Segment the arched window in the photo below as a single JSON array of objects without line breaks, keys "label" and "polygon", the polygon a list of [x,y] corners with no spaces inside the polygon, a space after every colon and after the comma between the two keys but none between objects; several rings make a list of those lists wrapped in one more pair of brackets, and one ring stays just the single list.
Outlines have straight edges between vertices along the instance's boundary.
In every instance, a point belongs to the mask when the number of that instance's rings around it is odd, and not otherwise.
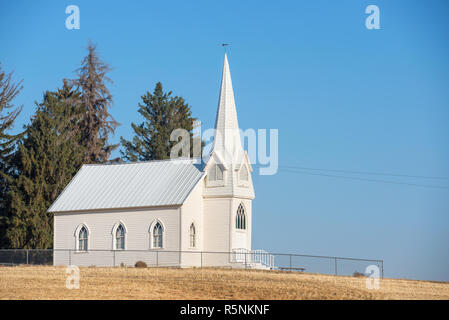
[{"label": "arched window", "polygon": [[161,224],[159,223],[161,222],[157,222],[153,228],[153,248],[162,248],[163,244],[163,229]]},{"label": "arched window", "polygon": [[223,180],[223,171],[222,167],[218,164],[214,164],[211,168],[208,175],[209,180],[212,181]]},{"label": "arched window", "polygon": [[80,229],[78,239],[79,242],[78,245],[78,250],[81,251],[87,251],[88,249],[88,233],[85,227],[84,226]]},{"label": "arched window", "polygon": [[223,170],[220,165],[216,164],[216,180],[223,180]]},{"label": "arched window", "polygon": [[237,211],[236,218],[236,229],[246,229],[246,217],[244,208],[242,204],[240,204]]},{"label": "arched window", "polygon": [[121,224],[117,227],[115,236],[116,244],[116,249],[119,250],[124,250],[125,248],[125,230],[122,224]]},{"label": "arched window", "polygon": [[196,246],[196,232],[194,224],[192,223],[190,226],[190,246],[191,248],[195,248]]},{"label": "arched window", "polygon": [[248,171],[246,167],[246,165],[243,165],[240,170],[240,180],[247,181],[248,181]]}]

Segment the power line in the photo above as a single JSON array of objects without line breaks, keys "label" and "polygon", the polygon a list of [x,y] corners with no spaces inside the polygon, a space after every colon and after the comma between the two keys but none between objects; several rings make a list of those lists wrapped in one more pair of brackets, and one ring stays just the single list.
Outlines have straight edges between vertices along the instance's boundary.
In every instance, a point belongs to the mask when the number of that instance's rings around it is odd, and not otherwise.
[{"label": "power line", "polygon": [[283,171],[292,173],[296,173],[310,175],[329,177],[336,178],[352,180],[363,181],[374,182],[391,184],[402,185],[431,188],[442,189],[448,189],[449,191],[449,186],[443,186],[427,185],[411,183],[394,181],[385,180],[373,179],[356,177],[352,177],[336,175],[325,174],[306,172],[302,171],[298,171],[290,169],[283,169]]},{"label": "power line", "polygon": [[[297,166],[290,166],[280,165],[277,167],[282,168],[292,169],[309,170],[318,171],[333,172],[337,172],[355,174],[375,175],[386,176],[391,176],[409,178],[428,179],[449,180],[449,177],[426,176],[420,175],[411,175],[392,173],[384,173],[364,171],[341,170],[335,169],[316,168]],[[261,166],[263,165],[255,164],[251,164],[254,166]]]}]

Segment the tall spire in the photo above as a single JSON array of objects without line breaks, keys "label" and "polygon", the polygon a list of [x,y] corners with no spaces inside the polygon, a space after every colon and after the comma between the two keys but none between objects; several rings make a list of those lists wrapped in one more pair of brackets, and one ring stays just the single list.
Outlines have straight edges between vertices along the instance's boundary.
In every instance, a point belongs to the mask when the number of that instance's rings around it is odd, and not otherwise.
[{"label": "tall spire", "polygon": [[232,84],[228,61],[226,53],[225,52],[220,93],[215,128],[215,133],[213,149],[212,151],[218,154],[218,156],[222,158],[222,161],[228,164],[234,163],[241,154],[242,148],[240,138],[239,128]]}]

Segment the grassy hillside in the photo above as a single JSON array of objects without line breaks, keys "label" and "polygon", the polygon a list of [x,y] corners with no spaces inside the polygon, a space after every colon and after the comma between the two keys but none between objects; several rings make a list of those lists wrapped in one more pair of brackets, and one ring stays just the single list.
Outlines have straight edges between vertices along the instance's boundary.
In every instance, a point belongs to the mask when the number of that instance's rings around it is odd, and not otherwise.
[{"label": "grassy hillside", "polygon": [[16,267],[0,267],[0,299],[449,299],[449,283],[442,283],[423,281],[388,279],[380,280],[380,290],[366,290],[366,279],[362,278],[268,271],[220,269],[176,269],[154,268],[143,269],[133,268],[80,268],[80,290],[70,290],[66,288],[66,275],[64,267],[41,266],[20,266]]}]

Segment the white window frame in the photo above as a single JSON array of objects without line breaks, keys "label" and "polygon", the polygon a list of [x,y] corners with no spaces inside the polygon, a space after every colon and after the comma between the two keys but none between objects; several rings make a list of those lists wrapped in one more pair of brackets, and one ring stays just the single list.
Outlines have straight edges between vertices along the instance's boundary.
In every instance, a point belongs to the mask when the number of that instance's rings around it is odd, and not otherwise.
[{"label": "white window frame", "polygon": [[[207,186],[210,187],[215,187],[224,186],[226,183],[226,175],[227,169],[222,164],[218,163],[213,163],[207,171]],[[221,179],[217,180],[217,170],[220,170],[222,173]],[[215,174],[215,177],[212,176]]]},{"label": "white window frame", "polygon": [[[124,221],[118,221],[113,227],[111,232],[112,236],[112,250],[117,251],[122,251],[127,250],[127,243],[128,233],[126,225],[122,222]],[[124,248],[117,249],[116,232],[120,225],[123,227],[124,233]]]},{"label": "white window frame", "polygon": [[[80,224],[79,224],[75,230],[74,236],[75,238],[75,252],[78,253],[86,253],[91,249],[90,246],[90,242],[91,234],[90,230],[87,225],[88,224],[82,223]],[[79,245],[79,235],[82,228],[86,228],[85,229],[87,233],[87,250],[80,250]]]},{"label": "white window frame", "polygon": [[[223,166],[219,164],[215,163],[216,164],[211,165],[211,167],[209,170],[209,175],[208,177],[209,181],[213,182],[218,181],[223,181],[224,179],[224,172],[225,170]],[[220,176],[222,177],[218,177],[218,172],[220,172]]]},{"label": "white window frame", "polygon": [[[152,249],[157,250],[164,249],[166,244],[165,227],[161,220],[157,219],[151,223],[149,230],[149,248]],[[162,234],[161,236],[162,246],[158,247],[155,247],[154,244],[154,229],[158,223],[161,227]]]},{"label": "white window frame", "polygon": [[[246,209],[243,203],[239,203],[239,204],[236,211],[234,222],[234,228],[238,231],[244,232],[247,230],[248,224],[247,214],[246,213]],[[242,211],[240,211],[240,208],[242,208]],[[243,216],[243,220],[241,219]],[[242,225],[244,226],[242,229]],[[241,213],[243,214],[238,214]]]},{"label": "white window frame", "polygon": [[[198,247],[198,243],[197,230],[196,226],[194,222],[192,222],[189,227],[189,248],[192,249],[197,249]],[[193,243],[194,245],[192,247],[192,226],[194,231],[193,236]]]}]

